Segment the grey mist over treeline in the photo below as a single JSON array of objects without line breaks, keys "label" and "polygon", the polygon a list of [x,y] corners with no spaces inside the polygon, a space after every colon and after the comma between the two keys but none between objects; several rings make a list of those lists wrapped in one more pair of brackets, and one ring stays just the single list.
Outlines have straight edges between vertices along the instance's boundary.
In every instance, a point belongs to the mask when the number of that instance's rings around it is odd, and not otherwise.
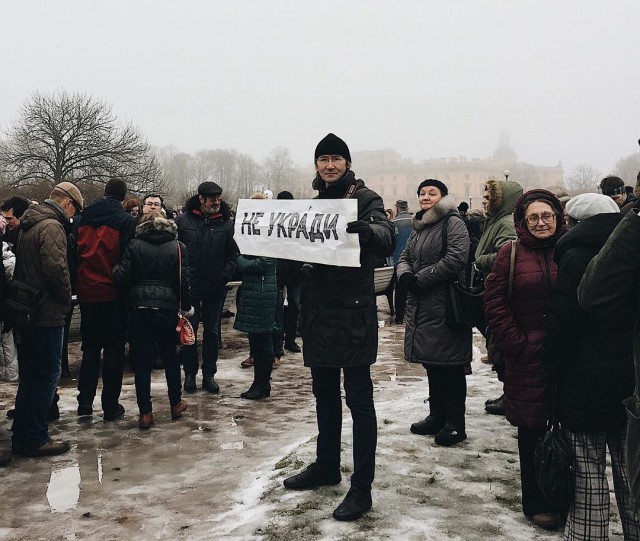
[{"label": "grey mist over treeline", "polygon": [[[258,190],[290,191],[297,197],[312,197],[313,148],[326,133],[333,131],[349,143],[356,173],[383,193],[385,204],[408,198],[415,179],[447,174],[457,197],[476,203],[478,186],[489,176],[501,178],[505,171],[528,187],[548,186],[552,178],[570,192],[594,191],[602,176],[614,173],[633,186],[640,166],[639,79],[632,70],[640,61],[636,21],[640,19],[640,2],[623,0],[605,5],[594,0],[541,1],[377,2],[358,0],[295,3],[282,0],[234,2],[115,1],[105,4],[65,0],[6,3],[0,8],[0,67],[4,78],[0,93],[0,198],[14,191],[29,191],[35,198],[62,179],[77,182],[92,199],[109,175],[125,175],[136,195],[157,191],[179,206],[203,179],[221,183],[230,202]],[[66,100],[67,108],[62,117],[38,115],[35,107]],[[60,157],[61,133],[76,136]],[[74,125],[76,131],[65,131],[64,122]]]}]

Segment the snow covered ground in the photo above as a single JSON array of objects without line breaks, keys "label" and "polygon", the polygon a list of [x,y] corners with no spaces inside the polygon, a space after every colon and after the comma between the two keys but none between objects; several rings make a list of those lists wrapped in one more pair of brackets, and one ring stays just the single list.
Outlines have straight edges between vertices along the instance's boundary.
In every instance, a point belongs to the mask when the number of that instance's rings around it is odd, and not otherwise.
[{"label": "snow covered ground", "polygon": [[[343,433],[343,482],[339,485],[301,492],[284,490],[282,480],[315,459],[315,411],[308,370],[302,366],[302,354],[287,354],[281,367],[274,371],[271,398],[256,402],[241,400],[238,395],[249,387],[253,373],[238,366],[249,350],[246,336],[232,330],[230,321],[225,319],[217,380],[221,386],[221,395],[213,396],[201,390],[185,397],[190,406],[182,419],[171,422],[163,372],[154,370],[153,387],[155,427],[148,431],[139,431],[132,372],[126,372],[121,400],[127,410],[124,420],[105,424],[98,413],[88,420],[76,417],[75,380],[61,380],[61,419],[51,425],[51,435],[69,440],[73,449],[64,456],[37,459],[17,458],[0,472],[0,539],[89,540],[219,539],[240,540],[490,540],[560,539],[560,532],[546,532],[535,527],[521,514],[516,432],[504,418],[484,413],[484,401],[502,393],[491,368],[479,362],[482,344],[477,336],[472,375],[468,376],[467,441],[450,449],[434,445],[433,438],[410,434],[409,425],[425,416],[428,391],[423,367],[407,364],[402,357],[403,327],[392,324],[382,300],[378,318],[386,324],[380,330],[379,360],[373,369],[379,433],[373,510],[356,523],[339,523],[330,516],[348,489],[348,477],[351,471],[351,420],[345,405]],[[0,383],[0,410],[11,408],[16,384]],[[612,500],[611,540],[622,540],[622,529]],[[9,422],[1,415],[0,446],[9,448]],[[78,365],[79,346],[72,344],[72,373]],[[99,395],[93,406],[99,411]]]}]

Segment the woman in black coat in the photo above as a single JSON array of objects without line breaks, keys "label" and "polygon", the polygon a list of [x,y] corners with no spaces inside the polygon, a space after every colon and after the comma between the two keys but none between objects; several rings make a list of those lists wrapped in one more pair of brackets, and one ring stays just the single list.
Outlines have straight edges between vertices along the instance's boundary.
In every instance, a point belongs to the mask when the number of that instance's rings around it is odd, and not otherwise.
[{"label": "woman in black coat", "polygon": [[[606,472],[606,447],[610,451],[615,492],[624,532],[624,539],[640,539],[640,526],[629,505],[629,494],[623,444],[626,430],[626,417],[622,401],[634,392],[633,338],[633,316],[622,311],[612,318],[610,314],[586,313],[578,304],[577,289],[589,263],[604,245],[621,219],[618,206],[609,196],[591,193],[574,197],[567,204],[566,209],[571,224],[578,223],[557,243],[554,257],[558,265],[557,280],[551,296],[546,315],[544,350],[541,365],[548,393],[555,398],[553,412],[559,419],[573,449],[575,481],[574,495],[565,529],[565,539],[604,540],[608,538],[610,496]],[[613,281],[609,287],[618,287]]]},{"label": "woman in black coat", "polygon": [[151,374],[156,344],[165,369],[172,419],[178,419],[188,406],[181,396],[181,385],[180,368],[176,352],[177,342],[176,328],[179,309],[188,315],[192,310],[187,252],[183,243],[177,241],[177,225],[154,212],[144,215],[136,229],[136,237],[127,245],[119,265],[114,268],[114,277],[117,283],[127,291],[128,307],[128,338],[133,352],[136,394],[140,414],[139,428],[148,429],[154,424],[150,394]]}]

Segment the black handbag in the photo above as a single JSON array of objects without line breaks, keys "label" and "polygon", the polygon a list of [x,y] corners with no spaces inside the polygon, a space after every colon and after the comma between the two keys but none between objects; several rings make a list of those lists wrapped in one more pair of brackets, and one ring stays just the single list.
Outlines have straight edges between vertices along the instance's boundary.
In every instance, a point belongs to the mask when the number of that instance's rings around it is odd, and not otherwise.
[{"label": "black handbag", "polygon": [[[445,313],[445,324],[451,329],[456,330],[475,327],[483,330],[486,325],[484,315],[483,302],[484,288],[484,284],[474,287],[470,287],[466,285],[462,277],[464,270],[455,279],[448,281],[445,285],[446,290]],[[447,228],[451,215],[445,218],[443,222],[442,235],[442,256],[446,255],[448,233]]]},{"label": "black handbag", "polygon": [[[549,503],[559,511],[567,512],[573,499],[574,491],[573,453],[570,443],[562,430],[557,414],[558,392],[559,384],[557,380],[552,397],[551,412],[546,431],[544,435],[537,440],[534,455],[534,471],[538,487]],[[558,378],[563,376],[559,373]]]},{"label": "black handbag", "polygon": [[478,288],[470,288],[463,284],[458,280],[447,282],[446,287],[447,298],[446,301],[446,322],[449,327],[454,328],[458,328],[475,327],[482,330],[486,325],[483,304],[484,287]]},{"label": "black handbag", "polygon": [[559,511],[567,512],[573,499],[574,489],[574,479],[572,449],[563,432],[558,421],[549,421],[545,434],[537,440],[534,456],[534,470],[538,486],[549,503]]},{"label": "black handbag", "polygon": [[7,296],[4,307],[6,321],[13,326],[18,328],[31,326],[35,316],[44,298],[42,291],[24,282],[14,279],[8,284]]}]

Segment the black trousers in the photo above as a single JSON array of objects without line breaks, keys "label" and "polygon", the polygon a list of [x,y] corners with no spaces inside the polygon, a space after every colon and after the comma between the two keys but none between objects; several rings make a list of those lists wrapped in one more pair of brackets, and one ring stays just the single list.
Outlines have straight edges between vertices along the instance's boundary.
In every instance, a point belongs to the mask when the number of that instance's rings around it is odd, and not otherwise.
[{"label": "black trousers", "polygon": [[398,281],[396,275],[394,274],[395,287],[394,290],[395,319],[397,323],[403,322],[406,306],[408,291],[405,286],[401,285]]},{"label": "black trousers", "polygon": [[[346,403],[351,411],[353,426],[353,454],[354,472],[351,478],[351,484],[364,490],[371,490],[375,468],[375,454],[377,442],[377,421],[373,398],[373,386],[370,374],[370,366],[359,366],[357,367],[343,368]],[[317,449],[317,464],[327,472],[339,472],[340,466],[341,433],[342,423],[342,402],[340,388],[340,368],[323,368],[311,368],[313,383],[313,392],[316,399],[316,407],[318,428]]]},{"label": "black trousers", "polygon": [[464,366],[424,366],[427,371],[429,390],[430,413],[436,417],[450,423],[460,429],[465,429],[466,378],[464,371]]},{"label": "black trousers", "polygon": [[103,412],[110,413],[116,410],[121,392],[125,352],[126,318],[125,304],[121,299],[111,301],[80,304],[81,316],[82,358],[78,380],[78,403],[83,404],[92,404],[96,393],[100,372],[100,356],[103,351],[103,361],[102,372],[103,388],[101,398]]}]

